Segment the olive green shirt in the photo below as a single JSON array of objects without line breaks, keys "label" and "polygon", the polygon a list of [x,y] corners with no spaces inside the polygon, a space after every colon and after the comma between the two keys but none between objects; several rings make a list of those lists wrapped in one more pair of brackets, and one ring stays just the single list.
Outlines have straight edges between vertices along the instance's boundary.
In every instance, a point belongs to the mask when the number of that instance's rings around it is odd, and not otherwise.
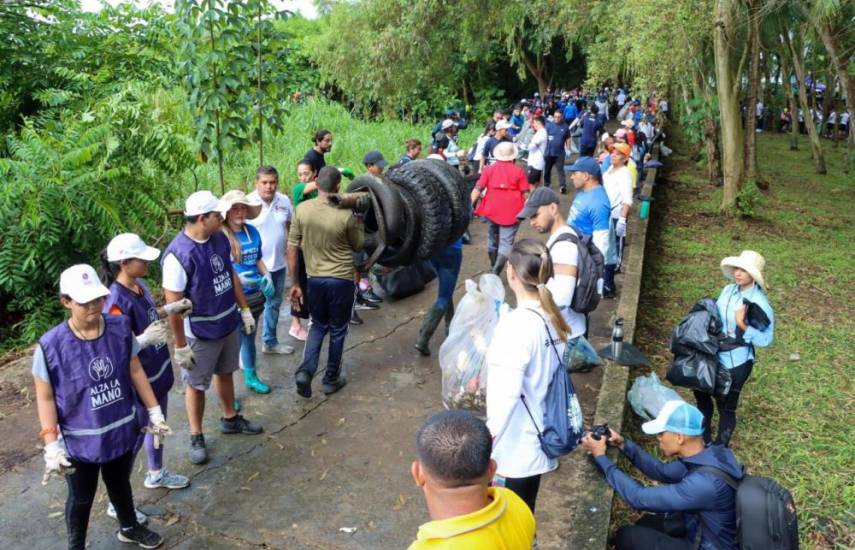
[{"label": "olive green shirt", "polygon": [[306,272],[309,277],[333,277],[353,281],[353,252],[362,250],[364,245],[364,227],[352,213],[351,209],[340,209],[329,204],[326,200],[319,197],[302,202],[296,211],[288,238],[288,246],[298,247],[302,250],[306,266]]}]

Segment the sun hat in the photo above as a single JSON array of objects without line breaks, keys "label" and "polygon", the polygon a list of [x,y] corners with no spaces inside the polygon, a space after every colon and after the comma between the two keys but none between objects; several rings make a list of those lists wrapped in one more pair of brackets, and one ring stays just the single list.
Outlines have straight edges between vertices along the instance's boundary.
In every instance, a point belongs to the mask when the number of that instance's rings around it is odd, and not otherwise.
[{"label": "sun hat", "polygon": [[216,196],[211,191],[197,191],[192,194],[185,200],[184,216],[194,216],[201,215],[220,210],[220,203]]},{"label": "sun hat", "polygon": [[634,127],[634,121],[629,119],[628,119],[621,121],[621,125],[628,129],[630,129]]},{"label": "sun hat", "polygon": [[494,147],[493,154],[494,158],[499,161],[514,161],[517,156],[516,146],[511,142],[502,142]]},{"label": "sun hat", "polygon": [[501,120],[497,122],[495,127],[496,131],[510,129],[512,125],[507,121],[505,120]]},{"label": "sun hat", "polygon": [[254,219],[259,215],[262,209],[262,205],[259,201],[250,199],[242,190],[232,190],[223,195],[219,202],[218,210],[225,219],[228,212],[234,205],[239,204],[245,205],[248,211],[245,219]]},{"label": "sun hat", "polygon": [[[368,164],[375,165],[381,168],[385,168],[388,164],[388,163],[380,151],[374,150],[367,152],[363,159],[363,164]],[[443,124],[443,129],[445,129],[445,121]],[[454,124],[452,121],[452,125]]]},{"label": "sun hat", "polygon": [[696,407],[681,400],[672,400],[665,403],[655,419],[642,424],[643,433],[654,435],[664,432],[669,432],[692,436],[699,436],[704,434],[703,421],[703,414]]},{"label": "sun hat", "polygon": [[731,280],[735,280],[734,275],[734,269],[739,268],[745,271],[763,288],[767,288],[764,277],[763,272],[765,268],[765,260],[763,256],[756,252],[751,250],[743,250],[739,256],[727,257],[722,260],[720,266],[725,277]]},{"label": "sun hat", "polygon": [[601,140],[601,142],[604,143],[611,137],[613,137],[607,132],[606,132],[602,135]]},{"label": "sun hat", "polygon": [[524,208],[517,214],[517,218],[521,220],[531,218],[538,210],[541,206],[545,206],[551,204],[558,204],[560,199],[557,193],[551,189],[546,187],[539,187],[530,194],[528,199],[525,204]]},{"label": "sun hat", "polygon": [[67,296],[79,304],[86,304],[98,298],[105,297],[111,293],[100,281],[93,267],[86,264],[78,264],[70,267],[63,271],[60,278],[60,294]]},{"label": "sun hat", "polygon": [[147,246],[139,236],[133,233],[122,233],[113,238],[107,246],[107,260],[110,262],[117,262],[129,259],[139,259],[147,261],[153,261],[159,257],[161,251],[156,248]]},{"label": "sun hat", "polygon": [[628,144],[624,143],[615,143],[613,146],[613,150],[617,151],[627,157],[630,157],[631,153],[631,148]]},{"label": "sun hat", "polygon": [[445,119],[441,124],[441,130],[445,130],[455,125],[454,121],[450,119]]}]

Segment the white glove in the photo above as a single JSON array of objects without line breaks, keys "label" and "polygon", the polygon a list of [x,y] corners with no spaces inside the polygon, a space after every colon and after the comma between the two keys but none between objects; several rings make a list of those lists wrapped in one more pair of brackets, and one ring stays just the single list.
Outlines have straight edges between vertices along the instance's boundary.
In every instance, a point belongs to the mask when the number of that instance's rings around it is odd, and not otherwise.
[{"label": "white glove", "polygon": [[143,431],[152,434],[154,439],[154,448],[159,450],[162,438],[173,433],[170,427],[165,422],[165,417],[160,406],[157,405],[148,409],[147,410],[149,415],[150,425],[144,428]]},{"label": "white glove", "polygon": [[182,347],[176,347],[174,351],[174,361],[177,366],[186,370],[192,370],[196,365],[195,355],[189,345]]},{"label": "white glove", "polygon": [[626,220],[625,216],[618,219],[615,228],[615,233],[617,237],[626,237]]},{"label": "white glove", "polygon": [[164,320],[158,320],[153,322],[140,334],[135,337],[141,349],[142,348],[160,345],[166,343],[169,333],[167,322]]},{"label": "white glove", "polygon": [[192,311],[192,302],[186,298],[181,298],[180,300],[164,305],[164,310],[167,315],[180,315],[184,316],[189,315]]},{"label": "white glove", "polygon": [[41,485],[46,485],[51,477],[61,477],[74,472],[74,470],[64,448],[58,440],[47,444],[44,449],[45,470]]},{"label": "white glove", "polygon": [[255,321],[252,314],[251,310],[247,307],[248,308],[242,308],[240,311],[245,333],[248,335],[253,333],[255,329]]}]

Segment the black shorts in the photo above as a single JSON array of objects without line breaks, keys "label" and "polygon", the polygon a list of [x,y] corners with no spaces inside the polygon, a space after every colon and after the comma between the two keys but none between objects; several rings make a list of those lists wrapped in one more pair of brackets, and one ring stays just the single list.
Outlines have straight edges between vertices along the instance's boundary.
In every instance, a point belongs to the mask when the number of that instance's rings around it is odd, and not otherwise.
[{"label": "black shorts", "polygon": [[527,173],[527,180],[529,184],[535,185],[540,183],[542,175],[542,171],[528,166]]}]

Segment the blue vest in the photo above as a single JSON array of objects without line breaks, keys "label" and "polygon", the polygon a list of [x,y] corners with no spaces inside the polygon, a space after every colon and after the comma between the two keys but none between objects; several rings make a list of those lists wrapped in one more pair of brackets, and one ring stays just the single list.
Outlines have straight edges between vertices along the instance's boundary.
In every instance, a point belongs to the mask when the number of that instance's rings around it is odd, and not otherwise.
[{"label": "blue vest", "polygon": [[67,322],[62,322],[43,335],[39,342],[44,354],[48,373],[53,390],[58,419],[58,424],[70,456],[76,460],[89,463],[107,463],[132,450],[140,430],[136,414],[136,398],[130,375],[130,363],[133,337],[130,319],[124,316],[104,316],[105,326],[104,333],[96,340],[80,340],[71,330]]},{"label": "blue vest", "polygon": [[183,294],[193,302],[193,311],[189,318],[190,324],[194,337],[204,340],[214,340],[227,336],[237,329],[240,322],[240,317],[235,299],[232,277],[233,271],[230,246],[226,235],[221,232],[216,232],[204,243],[196,243],[182,231],[173,240],[165,250],[163,258],[170,254],[175,256],[187,274],[187,285]]},{"label": "blue vest", "polygon": [[[120,309],[125,316],[129,317],[133,334],[138,336],[153,322],[159,319],[155,303],[148,289],[141,280],[136,281],[142,290],[142,294],[138,295],[117,281],[110,286],[110,294],[105,302],[103,311],[108,314],[114,305]],[[174,377],[168,348],[165,343],[157,346],[147,346],[139,350],[138,356],[154,393],[159,400],[173,387]]]}]

